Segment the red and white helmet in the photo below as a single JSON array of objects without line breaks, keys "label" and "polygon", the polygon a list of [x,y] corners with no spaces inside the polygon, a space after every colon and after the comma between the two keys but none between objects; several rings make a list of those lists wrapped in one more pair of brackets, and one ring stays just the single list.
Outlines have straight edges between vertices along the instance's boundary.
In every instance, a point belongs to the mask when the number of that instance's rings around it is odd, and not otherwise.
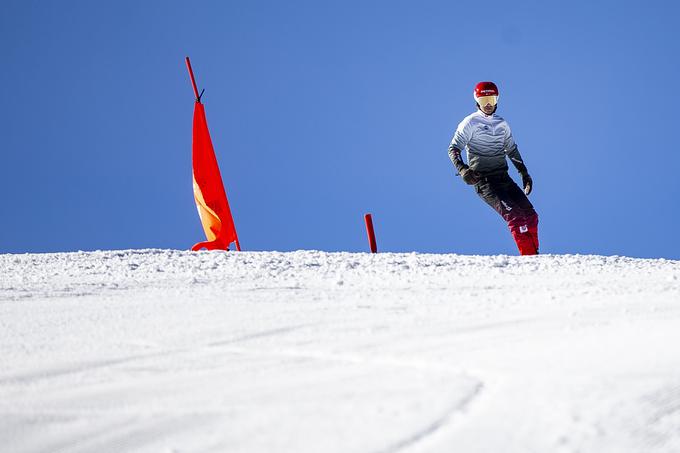
[{"label": "red and white helmet", "polygon": [[476,101],[479,97],[494,96],[499,97],[499,92],[497,86],[493,82],[487,81],[483,81],[485,82],[480,82],[475,86],[474,91],[474,97]]},{"label": "red and white helmet", "polygon": [[487,81],[485,82],[479,82],[475,87],[473,95],[476,102],[480,110],[483,110],[483,107],[486,108],[485,106],[489,105],[493,106],[493,111],[495,112],[497,105],[499,94],[497,86],[492,82]]}]

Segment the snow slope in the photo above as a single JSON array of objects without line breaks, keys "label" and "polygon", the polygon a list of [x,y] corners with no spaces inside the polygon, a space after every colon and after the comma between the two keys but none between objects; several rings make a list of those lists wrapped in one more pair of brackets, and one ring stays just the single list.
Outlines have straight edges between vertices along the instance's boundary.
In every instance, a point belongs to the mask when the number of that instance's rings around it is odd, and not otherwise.
[{"label": "snow slope", "polygon": [[4,452],[387,452],[679,452],[680,443],[680,262],[595,256],[545,256],[530,257],[300,252],[189,252],[161,250],[51,254],[0,255],[0,450]]}]

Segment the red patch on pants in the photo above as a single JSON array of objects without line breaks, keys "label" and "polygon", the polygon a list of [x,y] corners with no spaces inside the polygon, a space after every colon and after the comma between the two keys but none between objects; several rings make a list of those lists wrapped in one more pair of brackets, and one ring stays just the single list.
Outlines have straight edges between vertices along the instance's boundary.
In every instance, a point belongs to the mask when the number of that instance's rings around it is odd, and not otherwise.
[{"label": "red patch on pants", "polygon": [[536,214],[524,219],[519,219],[509,222],[510,231],[516,243],[521,255],[534,255],[538,254],[539,245],[538,236],[538,218]]}]

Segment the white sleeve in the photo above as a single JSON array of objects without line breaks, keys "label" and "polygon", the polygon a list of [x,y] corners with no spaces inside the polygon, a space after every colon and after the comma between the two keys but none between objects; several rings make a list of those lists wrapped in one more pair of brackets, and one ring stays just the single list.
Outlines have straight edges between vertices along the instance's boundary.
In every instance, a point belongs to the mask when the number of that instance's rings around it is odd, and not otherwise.
[{"label": "white sleeve", "polygon": [[460,150],[464,150],[471,138],[471,131],[470,122],[468,118],[466,118],[459,124],[454,134],[453,138],[451,142],[451,147],[454,147]]},{"label": "white sleeve", "polygon": [[506,153],[508,153],[512,151],[516,146],[516,144],[513,137],[511,129],[508,123],[506,121],[505,126],[505,128],[504,149]]}]

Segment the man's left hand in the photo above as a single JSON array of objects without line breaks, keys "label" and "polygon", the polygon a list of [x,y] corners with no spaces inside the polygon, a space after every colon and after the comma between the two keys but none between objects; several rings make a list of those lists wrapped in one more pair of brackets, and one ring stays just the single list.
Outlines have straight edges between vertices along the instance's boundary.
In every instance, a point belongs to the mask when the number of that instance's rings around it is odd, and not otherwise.
[{"label": "man's left hand", "polygon": [[524,193],[528,196],[531,192],[533,187],[533,183],[532,179],[528,173],[526,173],[522,175],[522,181],[524,189]]}]

